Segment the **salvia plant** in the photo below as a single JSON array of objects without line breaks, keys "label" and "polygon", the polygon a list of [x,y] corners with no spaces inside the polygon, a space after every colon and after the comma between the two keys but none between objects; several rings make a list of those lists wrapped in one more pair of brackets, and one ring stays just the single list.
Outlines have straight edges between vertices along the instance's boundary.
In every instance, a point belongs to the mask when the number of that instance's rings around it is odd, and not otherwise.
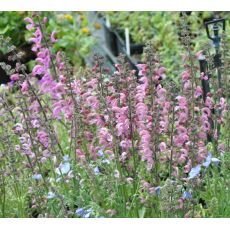
[{"label": "salvia plant", "polygon": [[[123,55],[119,57],[115,72],[111,75],[109,70],[104,64],[104,57],[94,54],[94,67],[74,72],[66,55],[62,51],[54,53],[53,45],[58,41],[53,31],[50,35],[46,31],[46,18],[42,20],[39,15],[34,14],[32,18],[25,18],[26,28],[31,34],[29,41],[33,43],[32,49],[37,58],[31,73],[20,60],[24,53],[18,53],[8,38],[0,37],[0,43],[13,55],[9,57],[17,62],[15,69],[4,63],[0,63],[2,68],[9,74],[11,81],[8,85],[1,86],[0,91],[0,204],[0,217],[74,217],[79,218],[102,217],[230,217],[230,196],[229,187],[230,183],[229,130],[230,119],[229,114],[229,81],[226,43],[222,48],[224,64],[221,70],[224,76],[223,88],[219,88],[216,77],[209,78],[207,73],[200,73],[196,57],[206,51],[207,58],[209,48],[195,55],[191,46],[189,27],[184,13],[181,22],[181,33],[185,54],[181,63],[184,70],[179,77],[179,84],[171,78],[166,77],[171,74],[162,66],[159,56],[150,42],[145,45],[145,64],[138,64],[139,73],[130,69]],[[201,79],[209,81],[211,89],[206,98],[203,98]]]}]

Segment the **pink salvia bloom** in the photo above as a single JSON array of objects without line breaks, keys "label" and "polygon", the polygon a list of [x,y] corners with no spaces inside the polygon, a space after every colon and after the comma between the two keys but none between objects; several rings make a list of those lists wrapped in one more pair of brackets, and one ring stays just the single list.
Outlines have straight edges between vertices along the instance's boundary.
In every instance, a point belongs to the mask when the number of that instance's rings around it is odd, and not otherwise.
[{"label": "pink salvia bloom", "polygon": [[10,76],[11,81],[18,81],[19,79],[19,74],[17,73]]},{"label": "pink salvia bloom", "polygon": [[194,94],[195,98],[201,97],[199,96],[202,96],[203,92],[203,91],[200,86],[197,86],[195,92],[195,96]]},{"label": "pink salvia bloom", "polygon": [[202,109],[202,113],[208,116],[209,118],[211,114],[211,113],[210,109],[207,107],[203,108]]},{"label": "pink salvia bloom", "polygon": [[179,112],[178,115],[178,122],[181,123],[185,123],[187,121],[188,117],[187,113],[183,112]]},{"label": "pink salvia bloom", "polygon": [[220,99],[219,105],[222,110],[224,110],[226,106],[226,102],[224,98],[222,96]]},{"label": "pink salvia bloom", "polygon": [[183,81],[185,81],[189,80],[190,74],[188,71],[184,71],[181,75]]},{"label": "pink salvia bloom", "polygon": [[99,131],[99,140],[100,144],[106,148],[106,147],[111,148],[113,143],[113,136],[110,134],[108,129],[103,127],[103,129],[102,127]]},{"label": "pink salvia bloom", "polygon": [[90,96],[86,98],[86,103],[87,101],[88,106],[92,107],[94,109],[98,109],[99,107],[99,102],[96,96]]},{"label": "pink salvia bloom", "polygon": [[206,131],[209,131],[211,127],[209,122],[208,121],[204,121],[203,125],[203,129]]},{"label": "pink salvia bloom", "polygon": [[212,109],[213,105],[212,103],[212,99],[209,97],[207,97],[205,103],[206,106],[210,109]]},{"label": "pink salvia bloom", "polygon": [[40,110],[40,106],[37,100],[34,100],[30,106],[29,105],[29,110],[34,113],[38,113]]},{"label": "pink salvia bloom", "polygon": [[167,147],[165,142],[161,142],[159,145],[159,148],[161,152],[164,152],[165,151]]},{"label": "pink salvia bloom", "polygon": [[53,43],[57,42],[57,41],[56,37],[55,39],[56,33],[54,30],[51,34],[51,42]]},{"label": "pink salvia bloom", "polygon": [[166,90],[164,88],[163,89],[161,85],[158,85],[157,88],[157,94],[159,98],[164,98],[166,95]]},{"label": "pink salvia bloom", "polygon": [[140,104],[139,102],[136,106],[136,113],[138,117],[140,120],[144,120],[146,117],[148,113],[148,108],[145,104],[140,102]]},{"label": "pink salvia bloom", "polygon": [[29,39],[30,42],[31,40],[34,44],[33,48],[32,46],[32,51],[36,52],[37,50],[41,48],[42,37],[42,33],[40,28],[38,26],[34,34],[34,37]]},{"label": "pink salvia bloom", "polygon": [[38,131],[37,133],[37,137],[40,142],[43,146],[47,148],[49,145],[49,138],[48,134],[44,131]]},{"label": "pink salvia bloom", "polygon": [[76,153],[77,157],[79,157],[81,159],[85,159],[85,155],[82,150],[78,149],[76,149]]},{"label": "pink salvia bloom", "polygon": [[27,94],[28,90],[29,90],[29,86],[26,80],[21,84],[20,83],[21,87],[21,91],[23,94]]},{"label": "pink salvia bloom", "polygon": [[125,139],[126,140],[122,140],[120,143],[120,147],[121,146],[123,150],[129,150],[127,149],[131,148],[132,145],[131,140]]},{"label": "pink salvia bloom", "polygon": [[137,66],[139,70],[139,76],[142,76],[146,74],[148,66],[145,64],[137,64]]},{"label": "pink salvia bloom", "polygon": [[45,72],[44,66],[43,68],[41,65],[35,65],[32,71],[32,75],[34,76],[44,74]]},{"label": "pink salvia bloom", "polygon": [[28,30],[32,30],[33,29],[35,25],[32,19],[28,17],[24,19],[24,21],[30,24],[26,25],[26,29]]},{"label": "pink salvia bloom", "polygon": [[203,80],[208,80],[208,76],[207,76],[202,72],[200,76],[200,79]]}]

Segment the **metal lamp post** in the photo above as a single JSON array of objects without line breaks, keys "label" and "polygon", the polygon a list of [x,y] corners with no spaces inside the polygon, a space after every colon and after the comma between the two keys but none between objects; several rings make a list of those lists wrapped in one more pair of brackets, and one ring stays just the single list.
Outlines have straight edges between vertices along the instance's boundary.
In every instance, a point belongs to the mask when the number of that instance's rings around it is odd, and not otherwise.
[{"label": "metal lamp post", "polygon": [[[218,83],[218,87],[220,90],[222,86],[221,81],[221,73],[220,68],[222,64],[221,60],[220,47],[221,37],[220,33],[222,28],[222,33],[225,32],[225,19],[215,19],[211,21],[205,23],[205,26],[208,38],[212,40],[215,49],[214,62],[214,68],[218,69],[217,70]],[[210,30],[211,25],[212,27],[212,31]]]},{"label": "metal lamp post", "polygon": [[[208,38],[212,40],[214,48],[215,48],[215,54],[213,57],[213,62],[214,64],[212,68],[216,69],[218,84],[218,88],[222,93],[221,70],[222,63],[221,58],[220,48],[221,36],[221,32],[224,33],[225,31],[225,19],[215,19],[211,21],[205,23],[205,26]],[[207,61],[205,60],[202,64],[202,60],[200,60],[200,67],[202,67],[204,72],[207,66]],[[206,85],[202,82],[203,89],[207,91],[207,90],[210,91],[209,85]],[[217,131],[219,137],[220,130],[220,126],[221,125],[217,124]],[[205,101],[207,93],[208,92],[204,93],[204,101]],[[210,119],[211,126],[213,127],[213,121]],[[212,140],[211,136],[208,136],[208,139]],[[214,109],[212,112],[214,113]],[[206,87],[206,88],[203,87],[207,86]]]}]

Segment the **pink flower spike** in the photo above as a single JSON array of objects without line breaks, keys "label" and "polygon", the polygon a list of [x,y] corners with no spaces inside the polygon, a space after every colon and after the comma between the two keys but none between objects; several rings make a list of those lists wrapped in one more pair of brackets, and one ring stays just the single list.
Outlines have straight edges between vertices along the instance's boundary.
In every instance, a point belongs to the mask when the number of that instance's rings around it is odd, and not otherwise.
[{"label": "pink flower spike", "polygon": [[40,142],[43,146],[47,148],[49,145],[49,138],[48,134],[44,131],[38,131],[37,133],[37,137]]},{"label": "pink flower spike", "polygon": [[19,79],[19,74],[17,73],[10,76],[11,81],[18,81]]},{"label": "pink flower spike", "polygon": [[28,30],[32,30],[33,29],[35,25],[32,19],[28,17],[24,19],[24,21],[30,24],[26,25],[26,29]]},{"label": "pink flower spike", "polygon": [[185,81],[189,80],[190,74],[188,71],[184,71],[181,75],[183,81]]},{"label": "pink flower spike", "polygon": [[226,102],[224,98],[222,97],[221,96],[219,104],[222,110],[226,107]]},{"label": "pink flower spike", "polygon": [[203,91],[200,86],[197,86],[195,92],[195,98],[197,98],[202,95]]},{"label": "pink flower spike", "polygon": [[159,145],[159,148],[161,152],[165,151],[167,147],[165,142],[161,142]]},{"label": "pink flower spike", "polygon": [[24,81],[21,85],[20,83],[21,87],[21,91],[24,95],[25,94],[27,93],[29,89],[29,85],[28,85],[27,81]]},{"label": "pink flower spike", "polygon": [[48,21],[48,18],[46,17],[43,18],[43,22],[45,25]]},{"label": "pink flower spike", "polygon": [[34,76],[38,75],[43,74],[45,70],[44,69],[41,65],[38,65],[34,66],[34,67],[32,71],[32,75]]},{"label": "pink flower spike", "polygon": [[54,37],[56,36],[56,32],[54,30],[51,35],[51,42],[53,43],[57,42],[57,39]]},{"label": "pink flower spike", "polygon": [[212,109],[213,105],[212,104],[212,99],[209,97],[207,97],[205,103],[206,106],[210,109]]},{"label": "pink flower spike", "polygon": [[176,99],[178,100],[179,106],[180,107],[182,107],[187,106],[187,102],[185,97],[183,96],[177,96]]},{"label": "pink flower spike", "polygon": [[209,118],[211,114],[211,113],[210,109],[207,107],[206,107],[202,109],[202,113],[208,116]]}]

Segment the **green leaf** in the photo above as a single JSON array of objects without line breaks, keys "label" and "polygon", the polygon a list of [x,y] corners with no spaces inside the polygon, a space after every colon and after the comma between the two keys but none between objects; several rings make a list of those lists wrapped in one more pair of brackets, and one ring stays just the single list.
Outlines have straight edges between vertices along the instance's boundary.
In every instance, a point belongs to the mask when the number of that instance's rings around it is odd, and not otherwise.
[{"label": "green leaf", "polygon": [[146,208],[144,206],[142,209],[138,211],[139,215],[139,218],[144,218],[145,212],[146,214]]},{"label": "green leaf", "polygon": [[9,25],[7,25],[4,29],[0,29],[0,34],[4,34],[8,31],[9,27]]}]

